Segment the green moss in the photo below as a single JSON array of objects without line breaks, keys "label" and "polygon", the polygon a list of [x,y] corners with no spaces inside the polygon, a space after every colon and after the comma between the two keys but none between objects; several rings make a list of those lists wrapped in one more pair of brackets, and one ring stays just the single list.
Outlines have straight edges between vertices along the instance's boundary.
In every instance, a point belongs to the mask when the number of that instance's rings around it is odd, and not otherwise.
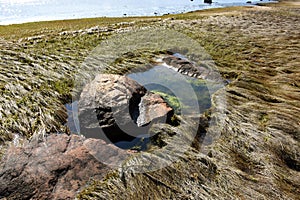
[{"label": "green moss", "polygon": [[61,99],[66,103],[71,100],[71,92],[74,86],[74,81],[69,79],[63,79],[65,80],[60,80],[53,83],[53,89],[58,92],[61,96]]},{"label": "green moss", "polygon": [[176,96],[170,95],[166,93],[160,91],[154,90],[152,90],[152,92],[160,95],[174,110],[176,114],[180,114],[180,111],[181,105],[179,100]]},{"label": "green moss", "polygon": [[[264,129],[265,129],[268,123],[269,119],[269,115],[268,114],[263,112],[263,113],[260,114],[259,119],[260,124],[263,128]],[[266,140],[268,140],[267,138]]]}]

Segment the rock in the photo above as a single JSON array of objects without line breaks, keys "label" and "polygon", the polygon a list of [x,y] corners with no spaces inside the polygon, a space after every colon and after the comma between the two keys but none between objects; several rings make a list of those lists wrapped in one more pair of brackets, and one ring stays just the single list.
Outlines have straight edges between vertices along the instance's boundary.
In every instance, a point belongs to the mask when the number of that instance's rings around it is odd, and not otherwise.
[{"label": "rock", "polygon": [[205,3],[211,4],[212,2],[212,0],[204,0],[204,4]]},{"label": "rock", "polygon": [[182,74],[187,76],[205,80],[216,83],[222,85],[226,85],[229,83],[225,81],[224,81],[222,77],[220,76],[219,72],[211,67],[210,67],[208,63],[204,63],[198,64],[194,62],[192,62],[187,59],[172,55],[167,55],[162,58],[163,62],[168,65],[174,70]]},{"label": "rock", "polygon": [[[42,141],[36,139],[29,142],[22,147],[10,147],[0,163],[0,199],[5,197],[9,199],[74,199],[77,192],[89,181],[91,177],[100,179],[106,175],[110,168],[102,163],[93,156],[95,152],[114,152],[113,155],[120,156],[127,156],[125,152],[112,145],[108,145],[103,140],[88,139],[75,135],[68,136],[66,135],[51,135]],[[114,157],[103,158],[112,161]],[[91,152],[90,146],[94,147]]]},{"label": "rock", "polygon": [[42,38],[46,36],[44,35],[39,35],[37,36],[28,37],[27,40],[28,41],[32,41],[30,40],[36,41],[34,40],[39,40],[44,39]]},{"label": "rock", "polygon": [[168,56],[167,56],[162,59],[166,64],[171,66],[180,73],[182,74],[186,74],[189,76],[194,77],[198,77],[203,79],[207,79],[210,72],[209,69],[206,68],[201,66],[197,66],[193,63],[185,59],[171,55],[170,55]]},{"label": "rock", "polygon": [[250,1],[245,2],[248,4],[249,4],[253,3]]},{"label": "rock", "polygon": [[148,92],[146,95],[141,98],[141,101],[139,105],[139,110],[140,114],[138,118],[137,119],[137,125],[140,127],[148,124],[152,121],[161,118],[163,118],[159,121],[165,121],[166,123],[167,118],[169,119],[174,114],[173,110],[164,100],[160,95]]},{"label": "rock", "polygon": [[141,98],[143,96],[146,94],[146,89],[140,85],[136,82],[129,78],[124,76],[107,74],[98,74],[95,78],[90,84],[86,85],[81,94],[80,99],[78,103],[79,115],[80,124],[83,130],[88,129],[92,129],[100,127],[103,128],[108,128],[114,126],[116,122],[114,118],[118,117],[118,125],[125,125],[133,121],[133,118],[137,118],[137,108]]},{"label": "rock", "polygon": [[106,74],[99,74],[93,81],[84,88],[78,104],[79,112],[79,117],[81,133],[88,137],[100,138],[110,142],[127,141],[133,140],[137,135],[146,134],[149,128],[143,127],[153,121],[165,119],[164,123],[170,118],[173,113],[173,111],[161,97],[152,93],[147,92],[146,89],[135,81],[125,76]]}]

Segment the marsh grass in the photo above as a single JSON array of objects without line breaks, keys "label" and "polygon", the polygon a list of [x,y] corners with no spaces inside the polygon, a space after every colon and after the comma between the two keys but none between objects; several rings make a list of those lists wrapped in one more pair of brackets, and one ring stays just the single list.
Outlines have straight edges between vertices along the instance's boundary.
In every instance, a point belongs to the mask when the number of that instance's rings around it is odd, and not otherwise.
[{"label": "marsh grass", "polygon": [[[230,80],[230,84],[225,88],[227,104],[225,124],[214,123],[212,129],[220,132],[221,136],[210,149],[210,158],[199,158],[200,153],[192,149],[176,163],[155,173],[133,175],[129,172],[123,176],[117,173],[89,184],[77,197],[83,199],[116,199],[142,197],[149,194],[152,198],[179,199],[204,198],[249,199],[254,198],[297,199],[299,194],[299,129],[299,86],[300,78],[299,64],[300,7],[296,5],[285,2],[281,4],[270,4],[263,6],[238,7],[200,11],[183,14],[158,17],[128,18],[102,18],[30,23],[0,27],[0,140],[2,144],[12,140],[15,133],[28,138],[39,134],[43,136],[48,134],[68,132],[63,125],[66,119],[66,110],[62,105],[70,100],[74,75],[80,70],[82,62],[92,49],[96,47],[100,42],[121,31],[144,27],[165,27],[185,34],[197,41],[211,55],[223,77]],[[145,61],[143,57],[139,59],[128,57],[115,62],[124,72],[130,69],[123,68],[128,61],[138,64]],[[98,26],[105,29],[88,34],[86,30]],[[84,34],[74,33],[74,31],[83,30]],[[0,152],[3,152],[6,146],[2,146]],[[66,30],[67,34],[59,34]],[[123,183],[127,179],[127,185]]]},{"label": "marsh grass", "polygon": [[[141,174],[128,178],[132,188],[137,188],[140,183],[155,184],[155,186],[145,186],[141,191],[166,198],[190,198],[205,198],[214,196],[218,199],[223,198],[233,198],[250,199],[254,197],[259,198],[277,198],[290,199],[297,198],[297,192],[300,184],[298,170],[299,172],[299,156],[296,149],[299,149],[299,121],[297,115],[300,106],[298,96],[295,92],[299,90],[298,84],[300,75],[299,67],[300,62],[298,52],[300,48],[299,41],[299,21],[300,11],[298,6],[285,2],[281,4],[270,4],[258,7],[253,6],[245,8],[240,7],[194,12],[186,14],[173,16],[165,22],[165,26],[186,34],[199,42],[212,57],[223,77],[232,80],[226,88],[227,92],[227,114],[229,121],[224,124],[218,124],[224,128],[218,141],[211,150],[211,156],[215,163],[218,163],[218,172],[214,180],[200,172],[196,177],[203,177],[204,183],[206,189],[199,194],[189,194],[182,191],[177,187],[181,183],[158,184],[158,180],[153,179],[149,180]],[[123,187],[118,179],[111,179],[110,182],[98,182],[91,185],[92,191],[85,190],[78,196],[83,199],[108,198],[106,197],[121,198],[116,191],[109,195],[104,188],[111,187],[110,191],[125,190],[126,186]],[[185,173],[175,172],[170,176],[185,183],[191,183],[184,186],[186,192],[192,184],[192,190],[201,191],[189,181],[196,180],[191,177],[174,177],[176,173],[180,176]],[[169,173],[163,170],[155,173],[163,177],[168,177]],[[125,194],[132,197],[134,191],[129,189]],[[186,168],[180,159],[179,164],[181,170]]]},{"label": "marsh grass", "polygon": [[4,39],[11,40],[16,40],[33,36],[46,35],[51,35],[59,33],[65,31],[78,30],[85,29],[96,26],[113,26],[114,24],[127,22],[149,20],[155,19],[157,17],[134,17],[114,18],[105,17],[101,18],[88,18],[82,19],[60,20],[55,21],[33,22],[21,24],[5,25],[0,25],[0,34]]}]

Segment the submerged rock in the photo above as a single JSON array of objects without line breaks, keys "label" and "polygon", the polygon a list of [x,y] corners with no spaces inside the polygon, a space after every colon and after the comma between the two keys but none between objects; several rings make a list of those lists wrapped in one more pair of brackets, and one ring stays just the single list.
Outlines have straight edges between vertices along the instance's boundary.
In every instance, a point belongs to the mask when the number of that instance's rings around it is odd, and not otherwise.
[{"label": "submerged rock", "polygon": [[199,65],[184,58],[179,57],[172,55],[168,55],[163,57],[162,61],[173,68],[175,70],[184,75],[197,78],[200,79],[212,81],[217,83],[221,83],[225,81],[219,76],[218,72],[214,70],[209,66],[208,65],[203,63]]}]

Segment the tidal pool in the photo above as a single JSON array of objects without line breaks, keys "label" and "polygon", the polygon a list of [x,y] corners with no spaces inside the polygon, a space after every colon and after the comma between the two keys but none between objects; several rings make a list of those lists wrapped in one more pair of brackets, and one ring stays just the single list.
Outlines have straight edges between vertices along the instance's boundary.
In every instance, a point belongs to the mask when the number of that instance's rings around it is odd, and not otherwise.
[{"label": "tidal pool", "polygon": [[[210,94],[206,84],[206,81],[180,74],[170,67],[163,65],[157,65],[145,71],[140,72],[136,72],[125,74],[130,78],[136,81],[145,87],[149,91],[160,94],[165,100],[174,110],[176,115],[188,115],[197,116],[211,107],[211,103]],[[118,147],[124,149],[146,150],[148,145],[151,141],[148,135],[141,135],[133,140],[127,141],[121,140],[113,143]],[[73,103],[65,105],[68,112],[68,120],[67,125],[72,133],[81,134],[80,132],[78,116],[78,101],[74,101]]]}]

